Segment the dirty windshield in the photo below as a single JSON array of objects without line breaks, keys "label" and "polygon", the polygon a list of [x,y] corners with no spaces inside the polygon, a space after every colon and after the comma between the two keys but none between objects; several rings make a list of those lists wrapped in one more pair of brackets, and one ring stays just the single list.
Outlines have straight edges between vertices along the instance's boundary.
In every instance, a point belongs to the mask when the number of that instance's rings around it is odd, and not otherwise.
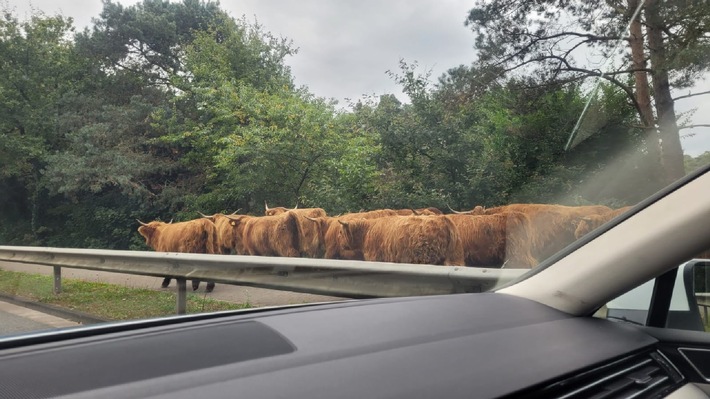
[{"label": "dirty windshield", "polygon": [[13,1],[0,3],[0,336],[113,321],[351,299],[486,291],[517,278],[682,176],[710,163],[710,10],[706,3],[654,1],[381,1],[165,1],[161,0]]}]

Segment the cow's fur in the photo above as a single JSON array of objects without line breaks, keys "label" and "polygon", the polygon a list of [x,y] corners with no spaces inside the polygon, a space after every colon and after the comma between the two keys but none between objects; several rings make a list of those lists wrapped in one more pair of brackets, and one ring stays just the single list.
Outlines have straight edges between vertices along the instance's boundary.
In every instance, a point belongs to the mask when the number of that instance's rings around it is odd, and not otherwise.
[{"label": "cow's fur", "polygon": [[455,226],[450,220],[442,216],[390,216],[374,219],[358,219],[345,222],[340,221],[345,243],[344,249],[351,250],[361,250],[365,260],[387,262],[444,265],[464,265],[463,249]]},{"label": "cow's fur", "polygon": [[530,221],[525,214],[518,212],[507,212],[493,215],[447,215],[446,218],[450,219],[456,227],[462,243],[466,266],[482,267],[531,268],[538,263],[531,253],[531,228]]},{"label": "cow's fur", "polygon": [[422,215],[443,215],[443,212],[439,209],[435,207],[428,207],[426,208],[419,208],[414,210],[415,214]]},{"label": "cow's fur", "polygon": [[[210,221],[204,218],[189,221],[174,223],[168,223],[157,221],[153,221],[149,223],[143,224],[138,228],[138,232],[145,238],[146,244],[156,251],[161,252],[203,253],[210,254],[220,253],[217,242],[217,234],[215,225]],[[199,287],[199,280],[192,280],[193,291]],[[207,289],[208,293],[214,289],[214,282],[208,282]],[[164,278],[162,286],[167,288],[171,278]]]},{"label": "cow's fur", "polygon": [[612,210],[605,206],[568,206],[548,204],[513,204],[486,209],[477,206],[470,214],[485,214],[489,215],[507,212],[522,212],[530,219],[532,227],[532,255],[540,261],[546,259],[576,240],[575,231],[581,219],[588,216],[603,214]]},{"label": "cow's fur", "polygon": [[325,249],[325,233],[328,229],[330,217],[312,217],[298,213],[296,219],[298,232],[299,250],[302,257],[316,258],[320,258],[324,257]]},{"label": "cow's fur", "polygon": [[240,231],[238,231],[237,224],[231,217],[239,218],[245,215],[237,215],[233,214],[228,216],[220,213],[209,216],[204,216],[204,218],[213,222],[216,228],[217,236],[217,247],[220,254],[238,254],[240,253],[238,249],[241,239]]},{"label": "cow's fur", "polygon": [[268,256],[299,257],[300,253],[298,237],[297,215],[291,211],[274,216],[263,216],[259,217],[242,215],[226,216],[235,222],[237,254]]},{"label": "cow's fur", "polygon": [[575,231],[575,237],[579,238],[599,227],[608,221],[625,212],[631,208],[631,206],[627,206],[601,214],[591,215],[583,217],[579,222]]},{"label": "cow's fur", "polygon": [[331,259],[364,260],[364,256],[361,249],[346,249],[341,225],[337,222],[340,220],[345,222],[360,219],[372,219],[389,216],[397,216],[397,211],[390,209],[380,209],[378,210],[366,211],[354,213],[348,213],[337,217],[329,218],[320,218],[320,222],[321,233],[323,237],[322,241],[324,248],[324,258]]},{"label": "cow's fur", "polygon": [[315,218],[316,217],[323,217],[327,216],[325,210],[321,208],[293,208],[291,209],[283,207],[274,207],[272,208],[267,208],[265,211],[265,216],[274,216],[285,213],[290,211],[301,215]]}]

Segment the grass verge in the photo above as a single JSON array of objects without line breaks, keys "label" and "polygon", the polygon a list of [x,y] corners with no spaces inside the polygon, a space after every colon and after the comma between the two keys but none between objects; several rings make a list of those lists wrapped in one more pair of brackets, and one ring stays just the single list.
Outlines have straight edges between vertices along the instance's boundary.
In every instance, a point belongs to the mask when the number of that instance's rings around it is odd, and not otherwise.
[{"label": "grass verge", "polygon": [[[176,293],[137,288],[131,288],[117,285],[69,279],[62,279],[62,293],[58,295],[53,294],[53,277],[41,275],[0,270],[0,292],[27,300],[48,304],[89,314],[107,320],[127,320],[175,315]],[[249,308],[249,304],[239,304],[211,299],[188,293],[187,300],[187,313],[198,313]]]}]

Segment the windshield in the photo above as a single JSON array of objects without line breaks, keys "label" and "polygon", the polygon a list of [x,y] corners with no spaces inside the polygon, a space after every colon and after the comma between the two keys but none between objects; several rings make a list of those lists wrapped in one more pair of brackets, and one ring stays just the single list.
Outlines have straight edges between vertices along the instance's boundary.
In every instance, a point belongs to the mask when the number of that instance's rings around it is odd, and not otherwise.
[{"label": "windshield", "polygon": [[629,0],[625,2],[395,1],[263,1],[217,2],[142,0],[77,2],[60,0],[0,2],[0,223],[0,336],[99,322],[361,298],[487,291],[516,278],[678,179],[710,163],[710,12],[702,3]]}]

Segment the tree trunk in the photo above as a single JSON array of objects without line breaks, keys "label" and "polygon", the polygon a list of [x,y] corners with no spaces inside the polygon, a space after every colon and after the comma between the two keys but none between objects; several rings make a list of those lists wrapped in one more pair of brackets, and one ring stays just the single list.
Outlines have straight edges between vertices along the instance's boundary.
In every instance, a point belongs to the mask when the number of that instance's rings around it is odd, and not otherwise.
[{"label": "tree trunk", "polygon": [[[639,17],[630,23],[630,36],[629,41],[632,59],[632,69],[637,70],[634,74],[636,97],[640,110],[640,116],[644,126],[648,128],[655,126],[655,120],[651,104],[650,87],[646,71],[641,71],[641,69],[646,69],[646,56],[644,46],[644,40],[641,21]],[[638,0],[628,0],[628,10],[631,14],[638,6]]]},{"label": "tree trunk", "polygon": [[[635,95],[639,108],[640,117],[645,130],[645,140],[647,144],[648,156],[652,160],[650,172],[654,175],[656,180],[662,180],[661,166],[662,164],[659,137],[655,124],[655,118],[651,102],[650,87],[647,72],[642,70],[647,67],[642,26],[639,15],[635,20],[631,22],[630,31],[629,43],[631,51],[632,67],[637,72],[634,72],[635,90]],[[627,0],[629,18],[638,7],[638,0]]]},{"label": "tree trunk", "polygon": [[683,155],[674,107],[674,102],[671,95],[667,63],[663,40],[663,21],[660,15],[658,2],[654,0],[648,0],[645,11],[646,17],[651,67],[653,71],[652,77],[656,111],[659,125],[661,142],[661,158],[667,184],[685,175],[683,160]]}]

